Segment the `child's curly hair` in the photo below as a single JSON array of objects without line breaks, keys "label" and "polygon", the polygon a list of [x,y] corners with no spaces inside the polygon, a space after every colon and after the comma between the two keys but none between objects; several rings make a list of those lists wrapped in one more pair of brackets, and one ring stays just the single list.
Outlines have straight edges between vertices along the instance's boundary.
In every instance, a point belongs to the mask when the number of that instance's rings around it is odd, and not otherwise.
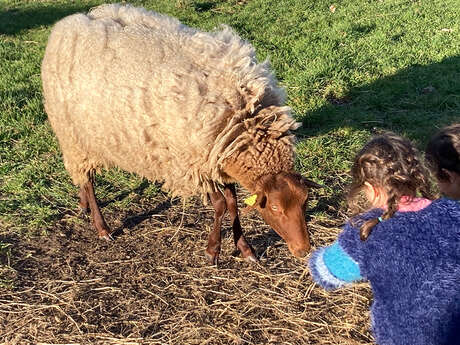
[{"label": "child's curly hair", "polygon": [[447,170],[460,174],[460,123],[458,123],[450,126],[446,127],[439,132],[431,139],[426,148],[425,157],[431,170],[432,170],[439,181],[448,180],[448,175],[444,172]]},{"label": "child's curly hair", "polygon": [[[382,220],[391,218],[398,209],[398,204],[402,196],[407,196],[411,198],[415,198],[418,192],[424,197],[431,199],[432,195],[428,172],[422,164],[417,150],[410,141],[390,132],[387,132],[371,139],[358,153],[355,158],[351,171],[353,181],[348,194],[347,200],[352,211],[357,215],[361,210],[358,205],[360,192],[361,192],[366,181],[372,185],[381,187],[386,193],[388,197],[387,205],[386,209],[381,217]],[[360,237],[363,241],[367,239],[373,228],[380,221],[379,218],[374,218],[363,223],[360,227]]]}]

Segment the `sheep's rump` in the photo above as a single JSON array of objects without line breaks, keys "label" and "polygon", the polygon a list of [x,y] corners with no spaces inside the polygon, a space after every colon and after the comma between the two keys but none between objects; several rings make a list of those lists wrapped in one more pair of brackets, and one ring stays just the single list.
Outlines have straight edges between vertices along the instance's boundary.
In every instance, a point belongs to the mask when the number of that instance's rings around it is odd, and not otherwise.
[{"label": "sheep's rump", "polygon": [[248,121],[277,123],[276,128],[291,128],[294,123],[287,107],[280,107],[274,119],[258,119],[254,111],[258,107],[281,106],[284,100],[283,90],[278,87],[267,63],[257,64],[253,47],[241,39],[228,27],[212,33],[204,33],[185,26],[175,19],[131,6],[104,5],[91,11],[88,15],[76,14],[65,18],[56,24],[50,36],[42,66],[42,76],[46,110],[61,147],[66,167],[77,185],[87,181],[88,172],[99,167],[118,166],[125,170],[137,173],[151,180],[164,181],[164,187],[179,195],[185,196],[214,190],[214,183],[224,183],[227,177],[220,172],[219,163],[230,153],[247,125],[241,125]]}]

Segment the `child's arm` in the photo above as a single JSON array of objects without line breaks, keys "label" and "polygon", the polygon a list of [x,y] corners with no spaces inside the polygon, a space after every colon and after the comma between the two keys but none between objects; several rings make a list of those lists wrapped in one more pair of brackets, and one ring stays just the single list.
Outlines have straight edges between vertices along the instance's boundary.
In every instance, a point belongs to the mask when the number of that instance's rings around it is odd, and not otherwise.
[{"label": "child's arm", "polygon": [[313,253],[309,261],[310,270],[314,281],[327,290],[338,288],[356,281],[363,280],[358,263],[347,254],[340,245],[338,241],[335,241],[332,245],[320,248]]}]

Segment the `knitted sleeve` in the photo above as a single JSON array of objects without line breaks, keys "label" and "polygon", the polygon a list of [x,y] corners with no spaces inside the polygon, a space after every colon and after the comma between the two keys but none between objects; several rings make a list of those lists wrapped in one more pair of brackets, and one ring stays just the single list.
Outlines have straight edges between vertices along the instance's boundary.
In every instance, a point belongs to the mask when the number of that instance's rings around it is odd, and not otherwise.
[{"label": "knitted sleeve", "polygon": [[372,254],[375,249],[375,243],[369,240],[363,241],[360,238],[360,226],[366,221],[370,219],[379,217],[384,211],[380,209],[374,209],[356,217],[345,225],[342,232],[339,235],[338,242],[345,252],[359,265],[361,274],[365,280],[368,276],[369,262],[373,255]]},{"label": "knitted sleeve", "polygon": [[372,249],[364,242],[360,241],[359,230],[359,226],[366,220],[380,216],[383,211],[379,209],[375,209],[356,217],[345,225],[337,240],[331,246],[320,248],[312,254],[309,264],[311,273],[314,281],[326,289],[329,290],[341,287],[347,284],[366,279],[369,254]]},{"label": "knitted sleeve", "polygon": [[329,246],[320,248],[313,253],[309,262],[310,270],[314,281],[327,290],[335,289],[362,279],[358,263],[351,258],[343,249],[337,241]]}]

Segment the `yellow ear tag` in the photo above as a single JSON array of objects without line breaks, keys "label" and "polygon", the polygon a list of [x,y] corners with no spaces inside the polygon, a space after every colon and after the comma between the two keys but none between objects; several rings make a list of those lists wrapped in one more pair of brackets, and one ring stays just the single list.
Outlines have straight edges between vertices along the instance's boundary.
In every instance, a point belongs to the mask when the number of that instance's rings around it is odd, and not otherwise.
[{"label": "yellow ear tag", "polygon": [[255,203],[257,199],[257,194],[253,194],[255,195],[252,195],[244,200],[244,203],[250,206],[254,206]]}]

